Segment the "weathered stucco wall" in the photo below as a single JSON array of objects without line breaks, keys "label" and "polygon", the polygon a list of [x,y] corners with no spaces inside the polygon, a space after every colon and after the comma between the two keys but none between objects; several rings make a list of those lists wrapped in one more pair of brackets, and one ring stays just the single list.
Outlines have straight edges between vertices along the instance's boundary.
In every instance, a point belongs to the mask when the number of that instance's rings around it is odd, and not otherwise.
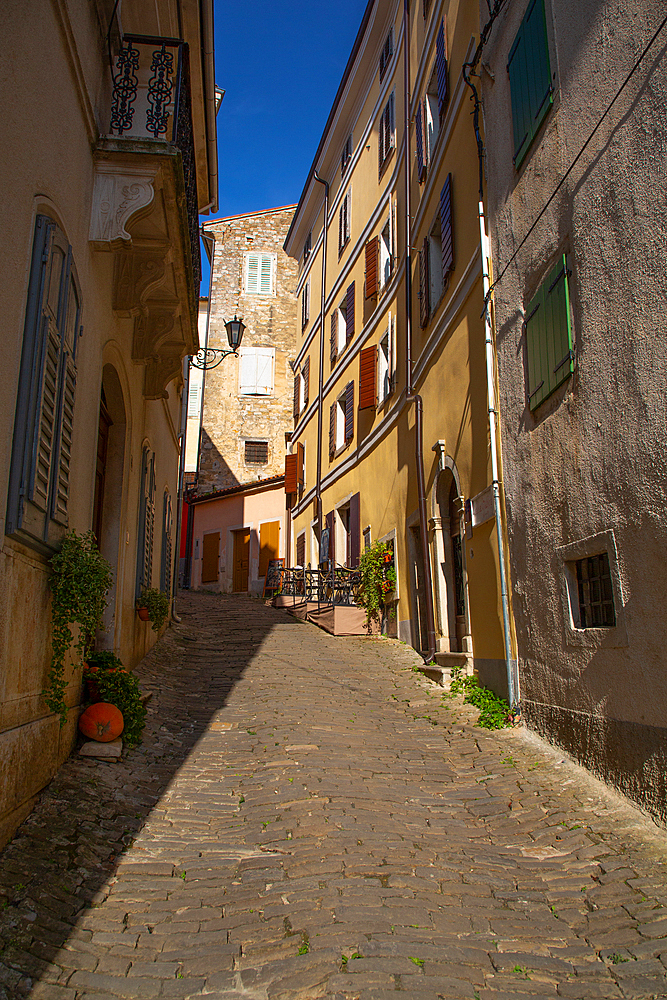
[{"label": "weathered stucco wall", "polygon": [[[0,521],[3,530],[0,557],[0,847],[9,839],[41,790],[70,752],[76,736],[81,694],[81,671],[67,666],[67,723],[62,730],[42,698],[51,661],[50,627],[49,552],[5,535],[7,495],[36,215],[45,213],[57,223],[69,244],[80,284],[82,334],[78,341],[67,528],[83,533],[92,527],[101,389],[112,417],[101,543],[102,552],[112,564],[114,584],[100,644],[113,649],[129,667],[137,663],[158,638],[149,625],[139,622],[134,610],[142,449],[146,444],[156,455],[156,517],[152,585],[159,586],[162,501],[165,489],[176,497],[180,406],[179,379],[170,382],[166,399],[147,399],[144,395],[145,366],[132,360],[134,319],[114,314],[115,254],[95,249],[89,240],[95,172],[91,146],[109,126],[109,69],[105,41],[106,26],[98,18],[95,5],[78,0],[65,4],[25,5],[11,1],[3,6],[3,66],[0,95],[5,112],[1,129],[0,167],[5,195],[2,220],[9,238],[0,265],[0,310],[5,368],[0,405]],[[168,31],[177,27],[165,5],[163,24]],[[53,532],[54,547],[65,532],[64,526]]]},{"label": "weathered stucco wall", "polygon": [[[294,213],[294,206],[218,220],[205,226],[216,238],[211,299],[209,342],[210,347],[229,348],[224,324],[236,314],[243,319],[246,326],[241,350],[253,347],[275,349],[273,387],[269,395],[245,395],[240,392],[239,377],[240,360],[230,355],[215,369],[206,372],[201,453],[199,463],[199,490],[220,489],[279,474],[284,471],[285,433],[292,431],[293,375],[290,363],[295,357],[297,311],[296,286],[297,264],[283,252],[282,245]],[[247,294],[244,281],[245,255],[250,252],[276,254],[276,278],[272,294]],[[247,440],[268,442],[267,462],[245,462],[245,444]]]},{"label": "weathered stucco wall", "polygon": [[[562,0],[544,0],[555,101],[518,172],[514,169],[507,59],[528,3],[510,4],[496,23],[484,58],[483,91],[490,220],[497,285],[495,295],[505,482],[523,699],[528,722],[664,818],[667,814],[667,678],[665,673],[667,568],[664,469],[667,443],[664,387],[667,369],[664,334],[665,268],[665,142],[667,138],[667,96],[664,39],[656,42],[572,172],[564,176],[665,13],[658,1],[613,5],[587,0],[575,5]],[[526,388],[526,307],[561,253],[567,253],[575,359],[575,373],[532,413]],[[575,628],[566,582],[576,559],[601,551],[609,552],[616,614],[615,628]],[[480,4],[482,22],[488,19],[488,6]],[[553,194],[553,200],[537,223],[538,216]]]}]

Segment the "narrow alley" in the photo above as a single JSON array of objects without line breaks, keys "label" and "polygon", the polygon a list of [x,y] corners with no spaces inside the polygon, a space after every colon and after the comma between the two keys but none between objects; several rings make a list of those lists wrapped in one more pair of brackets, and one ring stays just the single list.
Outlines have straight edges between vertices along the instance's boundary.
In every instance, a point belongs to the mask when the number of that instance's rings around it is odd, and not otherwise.
[{"label": "narrow alley", "polygon": [[477,711],[450,698],[413,669],[419,659],[411,648],[393,640],[336,638],[249,597],[191,593],[178,601],[182,624],[173,625],[137,670],[144,690],[152,692],[143,744],[113,764],[72,756],[0,857],[0,997],[59,1000],[209,996],[229,1000],[385,999],[400,991],[415,1000],[524,997],[642,998],[667,996],[667,874],[665,834],[634,808],[522,729],[489,733],[472,724]]}]

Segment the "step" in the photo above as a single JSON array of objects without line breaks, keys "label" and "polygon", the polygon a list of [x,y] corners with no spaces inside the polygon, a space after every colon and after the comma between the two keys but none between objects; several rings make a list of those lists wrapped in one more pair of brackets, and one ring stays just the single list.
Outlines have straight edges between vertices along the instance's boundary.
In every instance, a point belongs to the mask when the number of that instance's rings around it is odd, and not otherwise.
[{"label": "step", "polygon": [[470,676],[473,672],[473,656],[471,652],[443,651],[435,654],[436,663],[419,665],[419,669],[430,679],[446,690],[450,689],[453,669],[459,668],[463,676]]}]

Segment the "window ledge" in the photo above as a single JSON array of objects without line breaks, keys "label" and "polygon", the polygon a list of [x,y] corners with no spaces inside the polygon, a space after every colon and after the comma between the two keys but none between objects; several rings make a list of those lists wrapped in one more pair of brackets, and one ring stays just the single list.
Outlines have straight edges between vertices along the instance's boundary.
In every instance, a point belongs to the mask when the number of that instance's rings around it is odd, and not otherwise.
[{"label": "window ledge", "polygon": [[[556,554],[559,560],[561,598],[565,630],[565,642],[567,646],[592,649],[603,648],[624,648],[629,646],[625,616],[624,599],[620,574],[614,531],[610,529],[568,544],[556,548]],[[604,551],[608,555],[616,621],[616,626],[581,628],[575,622],[572,608],[578,607],[577,582],[573,567],[576,560],[595,555]]]}]

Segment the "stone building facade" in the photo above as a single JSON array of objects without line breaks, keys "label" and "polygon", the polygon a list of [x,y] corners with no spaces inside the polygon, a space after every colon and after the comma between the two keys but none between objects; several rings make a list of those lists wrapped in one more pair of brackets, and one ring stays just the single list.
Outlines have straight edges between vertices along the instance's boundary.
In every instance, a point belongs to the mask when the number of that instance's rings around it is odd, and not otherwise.
[{"label": "stone building facade", "polygon": [[293,363],[296,351],[297,301],[296,297],[297,265],[281,248],[294,215],[295,205],[274,209],[220,219],[205,226],[215,238],[209,335],[209,347],[228,349],[225,322],[238,315],[246,326],[239,357],[227,357],[219,366],[206,372],[198,484],[199,492],[228,488],[283,473],[287,435],[293,428]]}]

